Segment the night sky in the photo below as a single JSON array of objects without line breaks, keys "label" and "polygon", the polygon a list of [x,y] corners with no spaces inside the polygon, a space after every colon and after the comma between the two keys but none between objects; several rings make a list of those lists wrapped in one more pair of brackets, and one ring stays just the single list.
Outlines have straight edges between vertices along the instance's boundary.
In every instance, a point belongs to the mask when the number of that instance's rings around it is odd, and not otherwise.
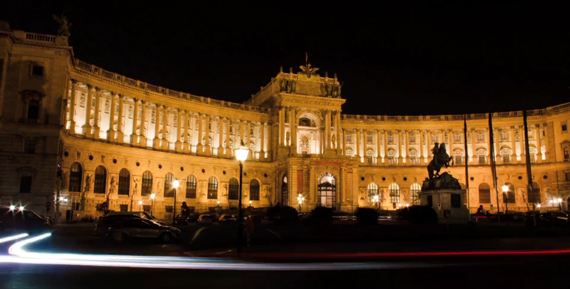
[{"label": "night sky", "polygon": [[121,4],[104,1],[6,1],[0,3],[0,19],[8,21],[12,29],[55,35],[58,25],[51,16],[64,12],[72,23],[70,43],[77,58],[110,71],[153,84],[184,92],[238,103],[247,100],[279,72],[280,67],[298,72],[308,51],[310,64],[331,76],[335,73],[343,84],[342,95],[347,101],[343,108],[343,113],[358,114],[418,115],[471,113],[542,108],[570,101],[570,12],[567,6],[535,6],[516,2],[501,4],[477,4],[473,1],[452,2],[426,5],[412,4],[397,6],[383,6],[383,1],[326,1],[257,1],[125,1]]}]

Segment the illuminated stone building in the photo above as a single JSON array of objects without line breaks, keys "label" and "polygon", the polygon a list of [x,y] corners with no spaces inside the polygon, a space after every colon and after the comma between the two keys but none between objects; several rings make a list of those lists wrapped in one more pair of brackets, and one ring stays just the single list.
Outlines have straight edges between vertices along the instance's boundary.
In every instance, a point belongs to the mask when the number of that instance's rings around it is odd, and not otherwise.
[{"label": "illuminated stone building", "polygon": [[[494,189],[490,167],[488,114],[467,114],[467,155],[464,142],[464,115],[424,115],[420,116],[350,115],[341,113],[345,102],[337,76],[319,75],[309,66],[297,71],[281,71],[245,103],[234,103],[172,90],[121,75],[79,60],[64,36],[44,35],[9,29],[8,23],[2,22],[0,28],[0,156],[2,163],[0,178],[0,204],[26,205],[39,212],[54,214],[56,199],[62,213],[73,210],[73,215],[100,216],[101,204],[107,201],[111,210],[146,210],[161,218],[171,218],[176,195],[176,207],[183,201],[199,212],[220,208],[238,207],[239,166],[233,152],[242,142],[250,148],[249,159],[244,162],[243,199],[245,205],[257,208],[280,204],[297,207],[299,193],[305,198],[301,210],[307,211],[319,205],[346,211],[375,206],[391,210],[418,202],[417,195],[427,174],[426,169],[434,142],[445,143],[449,154],[454,157],[454,165],[447,170],[465,186],[465,163],[469,164],[469,205],[473,213],[481,203],[487,210],[492,205],[504,210],[506,200],[509,210],[526,210],[534,204],[541,204],[545,208],[558,208],[557,200],[562,197],[564,209],[570,196],[570,103],[528,111],[528,129],[532,176],[534,191],[526,191],[525,135],[522,111],[498,112],[493,114],[498,189]],[[509,186],[508,199],[496,195],[504,184]],[[171,184],[176,178],[182,184],[175,190]]]}]

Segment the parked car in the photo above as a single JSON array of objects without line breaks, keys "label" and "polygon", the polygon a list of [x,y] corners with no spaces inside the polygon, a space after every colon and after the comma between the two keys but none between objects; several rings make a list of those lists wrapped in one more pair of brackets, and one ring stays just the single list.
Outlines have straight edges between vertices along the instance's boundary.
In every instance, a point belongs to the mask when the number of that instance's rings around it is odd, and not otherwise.
[{"label": "parked car", "polygon": [[122,219],[114,223],[108,228],[109,232],[108,236],[111,236],[115,239],[121,241],[127,238],[156,238],[165,243],[169,243],[174,241],[180,237],[181,230],[175,227],[166,225],[150,220],[142,218],[125,218],[127,219]]},{"label": "parked car", "polygon": [[134,214],[110,214],[106,216],[104,216],[99,218],[95,225],[95,235],[103,236],[107,236],[109,232],[109,227],[118,222],[125,219],[130,219],[135,218],[140,219],[144,219],[151,220],[146,218],[140,217],[140,215]]},{"label": "parked car", "polygon": [[237,221],[237,217],[235,215],[227,214],[222,214],[219,219],[218,221],[221,222],[235,222]]},{"label": "parked car", "polygon": [[[537,226],[570,226],[569,216],[569,212],[557,211],[547,212],[540,213],[536,212],[528,212],[525,216],[524,222],[526,226],[534,226],[535,222]],[[533,218],[533,213],[535,214]]]},{"label": "parked car", "polygon": [[202,224],[209,223],[213,223],[214,219],[214,216],[209,214],[201,214],[198,219],[197,222],[200,223],[204,223]]},{"label": "parked car", "polygon": [[31,210],[20,208],[1,206],[0,209],[0,234],[4,235],[5,234],[20,233],[24,232],[31,233],[49,231],[51,226],[49,220],[39,215]]}]

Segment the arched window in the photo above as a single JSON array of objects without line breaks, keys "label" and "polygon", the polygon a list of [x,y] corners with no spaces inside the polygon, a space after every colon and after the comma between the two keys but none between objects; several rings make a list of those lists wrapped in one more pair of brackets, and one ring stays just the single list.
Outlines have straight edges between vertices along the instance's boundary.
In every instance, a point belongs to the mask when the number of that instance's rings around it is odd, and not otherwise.
[{"label": "arched window", "polygon": [[94,189],[94,193],[106,194],[107,173],[105,167],[101,166],[98,166],[95,171]]},{"label": "arched window", "polygon": [[74,162],[76,163],[73,163],[70,169],[69,192],[81,192],[82,182],[82,175],[83,175],[81,166],[78,162]]},{"label": "arched window", "polygon": [[506,147],[505,147],[500,150],[500,153],[502,160],[503,163],[511,163],[512,160],[511,159],[512,152],[510,148]]},{"label": "arched window", "polygon": [[195,177],[196,176],[191,175],[187,177],[186,192],[186,198],[196,199],[196,196],[197,181]]},{"label": "arched window", "polygon": [[212,177],[209,178],[208,183],[208,193],[207,195],[208,199],[216,199],[219,197],[217,196],[218,190],[218,182],[216,178],[212,176]]},{"label": "arched window", "polygon": [[260,186],[259,182],[255,179],[252,179],[250,183],[250,200],[259,201],[260,197],[260,193],[259,195],[260,190]]},{"label": "arched window", "polygon": [[492,202],[491,201],[490,186],[486,183],[481,183],[479,186],[479,203],[483,203],[487,204]]},{"label": "arched window", "polygon": [[239,183],[237,179],[235,178],[231,178],[229,184],[228,198],[231,200],[238,200],[239,188]]},{"label": "arched window", "polygon": [[378,185],[374,183],[370,183],[367,187],[368,191],[368,202],[372,203],[376,201],[379,201],[379,199],[375,200],[374,197],[379,195]]},{"label": "arched window", "polygon": [[400,191],[399,186],[395,183],[393,183],[389,185],[390,202],[394,204],[399,203],[400,203]]},{"label": "arched window", "polygon": [[119,177],[119,181],[118,194],[121,195],[129,195],[130,187],[130,172],[126,169],[124,168],[120,170]]},{"label": "arched window", "polygon": [[[503,194],[503,202],[506,203],[516,203],[515,188],[513,184],[511,183],[508,183],[504,184],[508,187],[508,191],[505,193],[504,191]],[[502,193],[502,186],[501,188],[500,187]]]},{"label": "arched window", "polygon": [[141,195],[144,196],[148,196],[152,194],[153,177],[151,172],[149,171],[145,171],[142,176],[142,182]]},{"label": "arched window", "polygon": [[538,183],[536,182],[532,182],[532,191],[529,190],[528,195],[528,203],[534,203],[538,204],[541,203],[540,192],[540,187]]},{"label": "arched window", "polygon": [[164,197],[174,197],[174,191],[173,182],[175,179],[174,175],[171,173],[167,173],[165,177],[164,186]]},{"label": "arched window", "polygon": [[411,201],[412,205],[418,205],[420,204],[420,200],[419,193],[421,190],[421,186],[417,183],[413,183],[415,184],[412,184],[410,189],[411,193]]}]

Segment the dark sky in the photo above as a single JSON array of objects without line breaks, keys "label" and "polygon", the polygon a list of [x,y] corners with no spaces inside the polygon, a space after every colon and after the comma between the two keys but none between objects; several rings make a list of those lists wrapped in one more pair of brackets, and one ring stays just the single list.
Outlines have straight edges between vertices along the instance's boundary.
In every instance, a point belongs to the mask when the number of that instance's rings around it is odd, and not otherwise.
[{"label": "dark sky", "polygon": [[8,20],[13,30],[55,34],[59,25],[51,17],[64,11],[72,23],[70,42],[77,58],[117,73],[153,84],[197,95],[242,103],[278,74],[281,65],[287,72],[291,66],[297,72],[308,51],[310,63],[331,76],[336,72],[343,85],[342,95],[347,101],[343,108],[345,114],[403,114],[412,115],[470,113],[541,108],[570,101],[570,12],[567,6],[528,5],[526,1],[498,4],[477,4],[475,0],[424,5],[411,2],[398,6],[383,6],[383,1],[279,1],[116,1],[121,3],[98,1],[12,1],[0,3],[0,19]]}]

